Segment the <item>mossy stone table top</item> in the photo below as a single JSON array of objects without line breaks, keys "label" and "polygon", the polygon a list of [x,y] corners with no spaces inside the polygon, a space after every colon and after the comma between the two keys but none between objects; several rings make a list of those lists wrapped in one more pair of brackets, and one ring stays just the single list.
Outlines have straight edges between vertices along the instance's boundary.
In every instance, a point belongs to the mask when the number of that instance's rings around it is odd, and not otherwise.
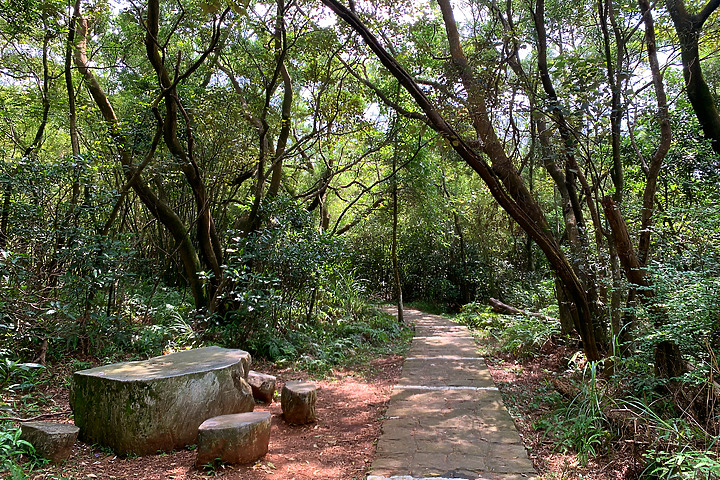
[{"label": "mossy stone table top", "polygon": [[181,351],[145,360],[117,363],[74,372],[78,375],[96,376],[118,381],[146,381],[169,378],[221,369],[240,363],[244,366],[244,376],[247,376],[250,359],[250,354],[242,350],[229,349],[213,346],[208,347]]}]

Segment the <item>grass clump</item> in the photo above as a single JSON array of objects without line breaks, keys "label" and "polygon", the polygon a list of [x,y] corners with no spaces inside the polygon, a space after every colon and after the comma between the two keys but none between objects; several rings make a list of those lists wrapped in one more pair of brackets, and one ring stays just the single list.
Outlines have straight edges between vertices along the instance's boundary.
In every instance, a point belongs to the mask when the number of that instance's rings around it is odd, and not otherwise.
[{"label": "grass clump", "polygon": [[572,383],[577,393],[568,403],[560,402],[554,410],[535,423],[535,430],[545,431],[545,437],[549,436],[555,439],[556,448],[566,452],[571,451],[577,453],[579,463],[583,466],[587,464],[588,459],[606,451],[611,440],[617,437],[614,426],[605,413],[614,405],[615,401],[609,393],[607,383],[598,377],[599,367],[598,362],[590,362],[585,365],[581,380]]}]

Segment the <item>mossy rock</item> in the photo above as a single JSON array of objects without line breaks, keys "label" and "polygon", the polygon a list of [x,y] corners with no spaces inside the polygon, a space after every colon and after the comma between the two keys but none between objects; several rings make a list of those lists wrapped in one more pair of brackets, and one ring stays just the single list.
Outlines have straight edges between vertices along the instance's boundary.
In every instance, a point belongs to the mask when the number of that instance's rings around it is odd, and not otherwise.
[{"label": "mossy rock", "polygon": [[120,455],[143,455],[183,448],[196,442],[199,425],[210,417],[253,411],[254,401],[247,379],[251,358],[248,352],[217,347],[208,347],[180,352],[141,361],[119,363],[76,372],[72,376],[70,402],[81,441],[108,447]]}]

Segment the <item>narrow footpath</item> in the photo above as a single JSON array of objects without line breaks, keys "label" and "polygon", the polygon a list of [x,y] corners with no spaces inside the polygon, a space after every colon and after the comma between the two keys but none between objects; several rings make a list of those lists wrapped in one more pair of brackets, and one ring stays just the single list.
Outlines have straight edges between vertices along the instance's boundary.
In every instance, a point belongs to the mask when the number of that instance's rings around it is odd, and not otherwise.
[{"label": "narrow footpath", "polygon": [[475,343],[468,329],[439,316],[406,309],[404,313],[406,323],[415,324],[415,336],[404,363],[401,379],[394,388],[384,422],[371,472],[366,480],[418,480],[423,479],[522,480],[535,478],[536,473],[498,390],[494,384],[484,359],[477,355]]}]

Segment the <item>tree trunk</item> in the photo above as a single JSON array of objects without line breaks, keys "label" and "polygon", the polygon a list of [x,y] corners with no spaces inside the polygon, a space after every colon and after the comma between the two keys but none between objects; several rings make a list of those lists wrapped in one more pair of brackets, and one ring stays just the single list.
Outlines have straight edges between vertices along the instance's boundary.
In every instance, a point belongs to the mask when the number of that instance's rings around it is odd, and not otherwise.
[{"label": "tree trunk", "polygon": [[86,53],[87,20],[81,17],[80,9],[76,8],[75,15],[78,20],[78,47],[75,54],[75,63],[84,79],[88,89],[103,118],[110,126],[109,130],[118,150],[120,160],[126,179],[132,183],[132,187],[148,210],[155,218],[167,228],[175,241],[175,246],[183,264],[188,283],[192,293],[196,308],[201,309],[207,307],[207,300],[202,279],[199,274],[201,270],[200,262],[185,225],[177,214],[150,189],[137,172],[137,166],[133,164],[132,154],[126,146],[128,143],[123,134],[111,103],[88,65]]},{"label": "tree trunk", "polygon": [[8,174],[8,178],[3,190],[2,209],[0,213],[0,249],[3,249],[7,246],[10,212],[13,188],[12,187],[13,175]]},{"label": "tree trunk", "polygon": [[657,183],[662,165],[671,145],[672,136],[666,95],[664,87],[662,73],[658,62],[654,23],[648,0],[639,0],[639,4],[645,25],[645,38],[650,66],[658,107],[658,121],[660,125],[660,143],[646,171],[647,182],[643,195],[643,205],[642,209],[640,235],[638,244],[639,260],[642,265],[646,265],[649,257],[651,228],[654,209],[654,201],[657,191]]},{"label": "tree trunk", "polygon": [[[559,167],[553,166],[555,173],[551,173],[558,186],[564,201],[564,216],[569,245],[572,253],[573,265],[587,293],[589,306],[592,310],[593,328],[596,337],[605,343],[606,335],[605,315],[600,305],[605,303],[605,292],[597,286],[602,284],[597,277],[607,270],[604,264],[594,268],[589,266],[591,256],[589,242],[586,233],[588,229],[584,217],[577,184],[579,183],[585,195],[585,200],[594,227],[596,247],[599,253],[603,248],[602,227],[593,194],[585,177],[577,162],[575,153],[576,141],[554,87],[547,64],[547,36],[545,24],[545,0],[538,0],[532,15],[537,34],[538,66],[542,85],[550,105],[551,116],[559,131],[562,142],[562,157],[564,161],[564,172],[558,173]],[[561,187],[558,182],[564,179],[564,183]],[[546,164],[555,162],[548,158]]]},{"label": "tree trunk", "polygon": [[712,148],[716,153],[720,153],[720,117],[712,94],[703,75],[699,50],[699,37],[705,22],[708,18],[720,5],[720,0],[710,0],[698,14],[690,14],[687,10],[683,0],[666,0],[666,5],[674,24],[680,43],[683,74],[686,84],[687,94],[694,111],[706,137],[711,141]]},{"label": "tree trunk", "polygon": [[[617,206],[610,197],[605,197],[602,202],[605,214],[615,239],[618,256],[628,279],[635,287],[631,292],[631,298],[636,293],[640,301],[647,305],[654,318],[655,327],[660,328],[667,322],[667,315],[662,306],[658,306],[653,302],[655,294],[649,281],[647,273],[639,261],[632,246],[625,222]],[[656,373],[666,377],[676,377],[687,371],[679,347],[674,342],[664,341],[657,344],[655,353],[656,362]]]},{"label": "tree trunk", "polygon": [[393,161],[392,166],[393,170],[392,183],[393,217],[393,225],[391,251],[395,289],[395,293],[397,309],[397,319],[399,323],[404,323],[404,310],[402,288],[398,260],[397,246],[398,246],[397,236],[398,232],[398,193],[397,170],[397,145],[395,145],[393,151]]},{"label": "tree trunk", "polygon": [[471,294],[468,279],[468,274],[467,257],[465,239],[460,221],[460,217],[456,211],[453,211],[453,218],[455,233],[459,240],[461,271],[459,280],[460,296],[461,304],[464,305],[470,303],[471,299]]},{"label": "tree trunk", "polygon": [[560,325],[561,329],[560,331],[561,335],[568,335],[572,332],[577,321],[573,316],[575,312],[568,303],[569,301],[566,295],[560,279],[556,276],[554,280],[556,296],[558,303]]},{"label": "tree trunk", "polygon": [[[610,116],[611,136],[612,160],[611,176],[615,190],[612,198],[618,203],[622,203],[624,186],[624,174],[620,148],[621,144],[621,121],[622,117],[621,98],[622,81],[620,75],[623,63],[622,59],[625,48],[623,35],[616,29],[615,15],[612,0],[597,0],[598,14],[602,33],[607,77],[611,92]],[[608,19],[613,27],[617,57],[613,63],[608,23]]]},{"label": "tree trunk", "polygon": [[[171,154],[180,162],[180,167],[192,191],[197,211],[197,238],[203,258],[212,274],[209,282],[211,305],[215,305],[216,290],[222,281],[223,273],[222,269],[223,253],[219,236],[216,230],[210,207],[210,199],[199,168],[194,158],[194,139],[190,120],[181,104],[176,86],[180,78],[171,79],[159,50],[159,23],[160,13],[159,0],[149,0],[147,14],[147,34],[145,40],[147,55],[157,75],[165,102],[166,112],[164,120],[160,120],[158,110],[153,111],[159,120],[163,122],[165,143]],[[219,26],[227,13],[227,9],[213,25],[213,34],[209,46],[181,77],[186,77],[199,67],[208,55],[215,49],[220,38]],[[187,141],[187,149],[182,145],[178,136],[178,117],[181,113],[184,119]]]},{"label": "tree trunk", "polygon": [[273,196],[277,195],[280,189],[283,170],[283,160],[291,128],[291,110],[293,98],[292,80],[284,60],[286,47],[284,17],[284,0],[277,0],[278,8],[277,21],[277,25],[276,29],[280,35],[282,54],[278,64],[284,88],[281,114],[282,120],[273,162],[270,184],[268,191],[268,195]]},{"label": "tree trunk", "polygon": [[[36,154],[37,149],[41,146],[45,130],[47,126],[50,108],[49,93],[51,77],[49,69],[48,46],[51,37],[49,33],[43,38],[42,58],[43,72],[42,81],[40,85],[41,93],[42,114],[40,123],[32,142],[23,150],[23,157],[30,157]],[[7,244],[10,224],[10,212],[13,187],[12,183],[14,175],[10,175],[3,190],[2,209],[0,212],[0,248],[4,248]]]},{"label": "tree trunk", "polygon": [[682,359],[681,351],[676,343],[667,340],[659,342],[654,351],[655,367],[655,374],[660,377],[667,378],[676,378],[681,376],[687,372],[687,365]]},{"label": "tree trunk", "polygon": [[488,301],[494,313],[510,315],[516,315],[529,316],[539,318],[553,322],[559,322],[560,320],[540,313],[523,310],[504,303],[497,299],[491,297]]}]

